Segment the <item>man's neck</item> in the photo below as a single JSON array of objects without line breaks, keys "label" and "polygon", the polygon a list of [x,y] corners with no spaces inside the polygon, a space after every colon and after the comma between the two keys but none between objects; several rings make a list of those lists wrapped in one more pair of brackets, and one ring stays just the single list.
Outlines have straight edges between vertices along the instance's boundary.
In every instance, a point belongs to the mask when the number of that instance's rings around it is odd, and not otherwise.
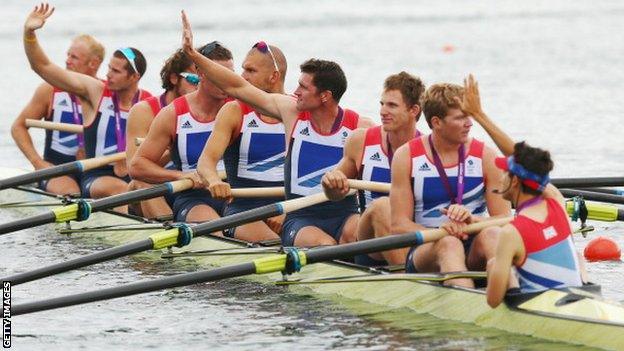
[{"label": "man's neck", "polygon": [[165,101],[168,105],[169,104],[174,100],[181,96],[174,90],[176,89],[172,89],[165,92]]},{"label": "man's neck", "polygon": [[[411,140],[415,137],[416,127],[414,123],[410,123],[410,124],[396,130],[387,132],[385,133],[386,139],[391,145],[387,145],[388,150],[396,151],[398,148]],[[384,133],[382,128],[382,130],[382,136]],[[385,143],[387,141],[381,141]]]},{"label": "man's neck", "polygon": [[215,98],[206,94],[203,94],[198,90],[188,95],[187,94],[190,109],[195,117],[204,122],[214,120],[218,112],[225,102],[225,100],[221,99]]},{"label": "man's neck", "polygon": [[322,133],[326,134],[331,133],[334,123],[339,111],[339,105],[334,103],[332,104],[324,104],[314,110],[310,111],[311,115],[312,122],[315,128]]},{"label": "man's neck", "polygon": [[461,143],[454,142],[444,138],[434,131],[432,134],[432,142],[434,147],[436,151],[440,156],[443,155],[457,154],[457,151],[461,144]]},{"label": "man's neck", "polygon": [[134,84],[129,87],[115,91],[118,99],[120,108],[124,109],[128,109],[132,107],[134,98],[139,89],[138,84]]}]

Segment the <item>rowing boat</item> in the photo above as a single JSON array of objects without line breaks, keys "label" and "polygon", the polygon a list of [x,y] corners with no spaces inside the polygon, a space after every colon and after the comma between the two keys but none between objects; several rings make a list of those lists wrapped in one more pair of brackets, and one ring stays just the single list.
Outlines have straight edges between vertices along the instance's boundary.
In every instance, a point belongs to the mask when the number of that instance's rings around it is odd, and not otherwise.
[{"label": "rowing boat", "polygon": [[[550,340],[616,350],[624,346],[624,306],[601,299],[595,292],[600,288],[592,285],[585,289],[574,288],[562,290],[553,290],[538,294],[508,296],[506,303],[493,310],[486,304],[484,290],[442,286],[437,281],[445,278],[435,274],[431,275],[390,274],[387,270],[369,269],[338,261],[305,266],[301,272],[288,276],[286,282],[282,274],[271,274],[252,277],[264,283],[276,283],[289,286],[289,292],[309,294],[313,293],[321,298],[359,300],[368,304],[430,314],[438,318],[474,324],[483,327],[489,327]],[[152,260],[164,257],[174,265],[180,263],[192,263],[200,267],[217,267],[246,262],[275,253],[280,248],[275,246],[252,246],[238,241],[209,236],[195,238],[187,247],[151,253],[143,256]],[[162,224],[146,222],[140,218],[134,218],[113,213],[101,212],[92,215],[87,221],[72,225],[76,231],[75,239],[85,243],[116,245],[144,238],[162,229]],[[59,198],[28,187],[0,191],[0,204],[13,203],[10,210],[31,214],[35,211],[49,210],[55,203],[62,204]],[[0,168],[0,179],[19,174],[19,170]],[[68,230],[63,225],[57,229]],[[42,203],[45,206],[29,206]],[[134,229],[125,231],[118,228]]]}]

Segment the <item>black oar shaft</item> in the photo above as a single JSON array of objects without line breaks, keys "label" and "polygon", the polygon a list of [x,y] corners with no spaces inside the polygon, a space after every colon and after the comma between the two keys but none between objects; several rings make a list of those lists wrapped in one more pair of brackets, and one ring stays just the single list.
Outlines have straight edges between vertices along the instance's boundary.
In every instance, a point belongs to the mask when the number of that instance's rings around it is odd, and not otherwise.
[{"label": "black oar shaft", "polygon": [[92,212],[95,212],[110,209],[127,204],[132,202],[155,198],[169,193],[171,188],[168,182],[145,189],[141,189],[128,192],[96,200],[91,203]]},{"label": "black oar shaft", "polygon": [[571,188],[594,187],[609,187],[624,186],[624,177],[593,177],[589,178],[567,178],[551,179],[552,184],[559,188]]},{"label": "black oar shaft", "polygon": [[619,189],[601,188],[579,188],[573,190],[579,190],[595,192],[600,193],[615,195],[624,195],[624,190]]},{"label": "black oar shaft", "polygon": [[343,259],[353,257],[357,255],[383,251],[403,247],[409,247],[419,244],[421,239],[414,233],[393,235],[367,240],[357,242],[344,245],[328,246],[312,249],[306,252],[307,263],[323,262],[334,259]]},{"label": "black oar shaft", "polygon": [[590,191],[573,189],[560,189],[560,191],[564,196],[569,197],[580,196],[587,200],[605,202],[619,204],[624,204],[624,196],[618,195],[608,194]]},{"label": "black oar shaft", "polygon": [[151,239],[145,239],[125,245],[108,249],[86,256],[73,259],[45,267],[3,278],[0,280],[7,281],[11,281],[12,285],[16,285],[60,273],[113,259],[118,258],[152,249],[153,243]]},{"label": "black oar shaft", "polygon": [[256,268],[253,262],[245,263],[216,269],[209,271],[203,271],[181,275],[174,276],[152,281],[129,284],[121,287],[108,288],[102,290],[77,294],[47,300],[15,305],[12,307],[11,314],[15,316],[30,313],[92,302],[105,300],[138,294],[200,283],[220,280],[248,275],[255,273]]},{"label": "black oar shaft", "polygon": [[196,237],[205,235],[238,226],[244,224],[283,214],[283,210],[279,204],[271,204],[250,210],[237,213],[229,216],[223,217],[207,222],[198,225],[193,227],[193,236]]},{"label": "black oar shaft", "polygon": [[7,178],[0,180],[0,190],[37,182],[43,180],[61,176],[80,172],[82,170],[82,166],[79,161],[75,161],[68,163],[59,165],[25,174]]},{"label": "black oar shaft", "polygon": [[47,212],[41,214],[29,217],[6,223],[0,224],[0,235],[2,235],[29,228],[30,228],[54,222],[56,217],[53,212]]}]

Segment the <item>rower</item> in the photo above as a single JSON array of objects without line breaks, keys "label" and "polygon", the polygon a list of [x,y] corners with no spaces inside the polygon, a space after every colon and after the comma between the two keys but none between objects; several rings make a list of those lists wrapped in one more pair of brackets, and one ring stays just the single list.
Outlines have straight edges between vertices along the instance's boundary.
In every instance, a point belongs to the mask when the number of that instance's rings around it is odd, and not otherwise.
[{"label": "rower", "polygon": [[508,226],[491,228],[499,237],[495,252],[495,256],[488,261],[487,268],[488,273],[487,302],[492,307],[498,306],[502,301],[509,287],[522,293],[542,291],[547,289],[582,286],[586,275],[583,262],[575,248],[572,236],[572,227],[567,215],[564,196],[549,181],[549,174],[554,165],[549,152],[541,149],[532,147],[523,142],[516,143],[482,111],[477,83],[471,75],[465,81],[465,93],[460,106],[464,113],[471,115],[488,133],[506,157],[495,158],[495,165],[503,171],[501,188],[496,192],[513,205],[516,210],[516,217]]},{"label": "rower", "polygon": [[[205,74],[199,70],[200,81],[196,91],[179,97],[161,110],[155,118],[145,139],[137,150],[131,162],[130,171],[132,178],[144,182],[156,184],[186,178],[193,179],[194,189],[176,194],[173,206],[173,213],[176,221],[185,222],[203,222],[218,218],[222,215],[224,202],[211,197],[196,171],[197,163],[202,150],[215,125],[215,118],[219,110],[225,103],[228,96],[208,80]],[[231,51],[216,40],[199,48],[200,55],[216,61],[219,66],[231,72],[233,71],[233,59]],[[167,149],[171,150],[171,158],[175,165],[175,169],[167,169],[158,162]],[[223,170],[223,164],[218,168]]]},{"label": "rower", "polygon": [[[298,87],[294,93],[296,99],[286,95],[268,93],[254,86],[241,77],[199,54],[192,46],[192,32],[186,15],[182,13],[184,27],[183,44],[185,51],[196,64],[199,71],[230,95],[250,105],[261,114],[275,117],[283,122],[285,129],[285,143],[288,147],[285,165],[285,183],[286,197],[290,199],[313,194],[322,191],[320,181],[323,174],[337,164],[342,156],[345,140],[357,127],[368,127],[373,124],[369,119],[360,117],[356,112],[340,107],[339,102],[348,85],[341,67],[334,62],[315,59],[308,60],[300,66],[301,74]],[[305,246],[332,245],[347,239],[354,240],[358,209],[355,197],[351,196],[339,202],[317,205],[288,214],[283,224],[282,245],[287,246]]]},{"label": "rower", "polygon": [[[324,191],[331,200],[341,200],[349,190],[347,179],[359,178],[363,180],[390,183],[390,166],[394,151],[420,134],[416,127],[417,122],[421,114],[420,98],[426,88],[420,79],[406,72],[402,72],[386,77],[380,101],[380,114],[382,125],[369,128],[356,130],[346,141],[343,158],[335,169],[326,173],[322,180]],[[361,215],[356,232],[358,241],[384,236],[390,234],[390,205],[388,196],[375,192],[365,191],[359,194]],[[388,264],[404,264],[406,254],[394,250],[381,253],[373,253],[366,255],[360,255],[355,258],[356,263],[371,266],[383,266]]]},{"label": "rower", "polygon": [[[145,138],[155,117],[161,109],[171,103],[174,99],[192,92],[196,90],[200,80],[194,65],[180,48],[166,60],[160,72],[161,84],[165,91],[159,96],[153,96],[133,106],[129,112],[126,137],[127,166],[130,170],[132,159],[138,147],[135,142],[135,138]],[[141,201],[139,206],[132,206],[133,210],[138,214],[148,218],[157,218],[171,215],[174,195]],[[155,184],[142,182],[135,179],[130,182],[128,187],[129,191],[151,187]],[[170,154],[166,151],[158,164],[172,168],[175,166],[170,161]]]},{"label": "rower", "polygon": [[[495,151],[469,135],[472,123],[469,115],[463,112],[455,99],[463,97],[463,88],[459,85],[443,83],[433,85],[427,89],[422,100],[423,111],[432,134],[414,139],[397,150],[391,167],[392,177],[390,194],[392,233],[407,233],[440,226],[451,234],[435,242],[427,243],[410,249],[407,256],[406,272],[443,272],[485,269],[487,260],[492,257],[497,238],[493,230],[485,230],[473,236],[465,235],[461,230],[466,224],[481,220],[487,211],[490,216],[506,215],[511,211],[508,203],[488,189],[500,188],[501,171],[494,165]],[[474,287],[472,279],[452,279],[444,284]]]},{"label": "rower", "polygon": [[[205,184],[209,184],[208,188],[213,198],[230,201],[225,208],[224,215],[227,216],[274,203],[277,199],[250,199],[240,198],[232,199],[231,187],[244,188],[284,186],[285,133],[283,124],[277,119],[262,115],[240,100],[226,103],[217,116],[214,129],[200,157],[197,170]],[[243,71],[241,76],[252,85],[268,93],[284,94],[284,83],[287,67],[286,58],[279,48],[260,41],[254,45],[248,53],[242,65]],[[225,236],[253,242],[279,238],[283,216],[268,219],[243,225],[224,231]],[[227,182],[222,181],[217,171],[218,162],[223,158],[227,176]]]},{"label": "rower", "polygon": [[[17,145],[36,170],[47,168],[52,166],[74,161],[78,158],[84,158],[84,140],[83,135],[53,130],[46,130],[44,152],[42,158],[35,148],[26,126],[26,119],[43,119],[58,123],[65,123],[83,125],[83,119],[80,99],[72,94],[44,82],[39,85],[30,101],[16,119],[11,128],[12,137]],[[90,35],[79,35],[73,39],[67,53],[65,64],[67,70],[95,77],[104,57],[105,50],[102,44]],[[71,194],[80,193],[80,174],[40,181],[38,186],[42,190],[57,194]]]},{"label": "rower", "polygon": [[[138,83],[146,69],[146,60],[139,50],[127,47],[116,50],[108,65],[107,81],[103,82],[91,76],[65,70],[50,62],[38,42],[35,31],[41,28],[55,10],[47,4],[35,7],[26,20],[24,27],[24,48],[32,69],[50,84],[73,94],[81,98],[84,125],[85,153],[87,158],[91,158],[125,151],[125,127],[128,111],[132,105],[150,96],[148,92],[138,88]],[[82,177],[81,188],[83,197],[100,198],[126,192],[129,179],[127,175],[126,162],[122,160],[110,166],[85,172]],[[125,206],[119,210],[125,211]]]}]

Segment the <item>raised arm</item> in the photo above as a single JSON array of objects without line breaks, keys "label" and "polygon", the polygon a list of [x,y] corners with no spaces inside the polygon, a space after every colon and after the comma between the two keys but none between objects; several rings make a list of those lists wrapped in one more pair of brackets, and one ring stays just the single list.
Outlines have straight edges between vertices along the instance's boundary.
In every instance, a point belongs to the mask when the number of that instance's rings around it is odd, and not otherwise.
[{"label": "raised arm", "polygon": [[35,169],[42,169],[52,165],[48,162],[44,161],[33,145],[32,139],[25,124],[27,119],[35,119],[39,120],[44,118],[49,112],[50,106],[49,106],[53,90],[52,86],[46,83],[42,83],[36,90],[33,96],[27,105],[23,109],[14,122],[11,128],[12,137],[19,148]]},{"label": "raised arm", "polygon": [[199,53],[193,46],[193,37],[190,23],[184,11],[182,11],[183,35],[182,46],[185,52],[201,72],[213,83],[224,91],[229,95],[239,99],[253,106],[259,113],[277,118],[287,123],[284,118],[288,119],[291,116],[296,116],[296,105],[294,100],[286,95],[282,94],[271,94],[255,87],[240,76],[207,58]]},{"label": "raised arm", "polygon": [[478,83],[470,73],[468,78],[464,79],[464,88],[465,88],[463,100],[459,101],[461,110],[468,115],[472,116],[474,120],[478,122],[482,126],[492,139],[502,153],[506,156],[512,155],[514,151],[514,141],[487,116],[483,111],[481,105]]},{"label": "raised arm", "polygon": [[321,181],[325,193],[330,200],[337,201],[343,199],[349,191],[349,186],[346,179],[355,179],[358,175],[361,164],[360,164],[362,156],[364,142],[366,134],[366,129],[357,129],[346,140],[344,148],[343,157],[338,164],[335,169],[325,173]]},{"label": "raised arm", "polygon": [[494,160],[496,156],[495,152],[492,148],[485,146],[483,153],[483,165],[485,192],[485,198],[489,216],[509,216],[511,213],[511,203],[503,198],[500,194],[494,193],[492,190],[496,189],[503,192],[505,186],[502,181],[503,171],[495,166]]},{"label": "raised arm", "polygon": [[26,55],[33,70],[46,81],[53,86],[76,95],[87,101],[93,106],[98,102],[100,89],[104,84],[94,77],[66,70],[51,62],[39,44],[35,32],[44,25],[46,20],[53,14],[54,8],[45,3],[35,7],[26,20],[24,25],[23,42]]},{"label": "raised arm", "polygon": [[242,116],[240,106],[237,102],[229,102],[222,107],[217,115],[214,128],[198,160],[197,171],[200,177],[214,198],[221,199],[229,199],[231,196],[231,190],[230,185],[222,181],[217,171],[217,165],[223,154],[240,127]]}]

